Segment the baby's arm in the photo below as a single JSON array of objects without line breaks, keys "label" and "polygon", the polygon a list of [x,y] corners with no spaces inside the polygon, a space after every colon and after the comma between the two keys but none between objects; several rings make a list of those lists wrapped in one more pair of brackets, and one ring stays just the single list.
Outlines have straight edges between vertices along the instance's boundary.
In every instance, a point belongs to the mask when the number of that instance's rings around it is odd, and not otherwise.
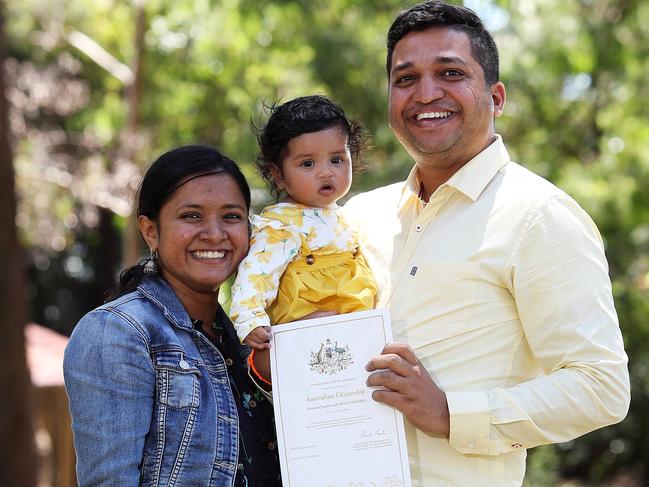
[{"label": "baby's arm", "polygon": [[270,327],[264,326],[259,326],[251,331],[248,335],[244,338],[243,343],[254,349],[258,350],[269,349],[270,347]]},{"label": "baby's arm", "polygon": [[271,325],[266,309],[276,299],[280,279],[288,264],[298,253],[300,245],[300,239],[286,228],[282,228],[280,222],[266,220],[259,217],[262,223],[253,226],[253,231],[248,255],[239,266],[237,277],[232,288],[232,304],[229,311],[239,338],[243,342],[250,332],[260,327],[267,327]]}]

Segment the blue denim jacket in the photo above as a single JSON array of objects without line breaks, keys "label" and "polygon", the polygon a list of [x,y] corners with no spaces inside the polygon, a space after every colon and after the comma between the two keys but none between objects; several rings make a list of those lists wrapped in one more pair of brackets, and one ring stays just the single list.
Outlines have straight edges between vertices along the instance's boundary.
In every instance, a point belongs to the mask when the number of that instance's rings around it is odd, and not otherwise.
[{"label": "blue denim jacket", "polygon": [[190,318],[173,291],[161,278],[147,277],[136,290],[98,308],[85,315],[75,328],[65,352],[64,365],[65,383],[69,399],[77,461],[78,485],[153,486],[233,486],[239,449],[237,411],[223,357],[202,333],[194,329]]}]

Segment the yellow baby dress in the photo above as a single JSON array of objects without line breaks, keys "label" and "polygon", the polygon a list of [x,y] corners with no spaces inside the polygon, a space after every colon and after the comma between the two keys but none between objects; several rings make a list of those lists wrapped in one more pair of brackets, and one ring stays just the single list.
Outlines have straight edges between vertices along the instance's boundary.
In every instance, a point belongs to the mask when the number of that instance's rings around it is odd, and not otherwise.
[{"label": "yellow baby dress", "polygon": [[241,340],[256,327],[293,321],[317,310],[332,310],[342,313],[371,309],[374,305],[377,288],[368,266],[358,247],[357,235],[344,221],[337,207],[332,209],[311,207],[293,203],[279,203],[264,208],[261,215],[251,217],[252,231],[249,254],[239,266],[238,274],[232,289],[231,317]]}]

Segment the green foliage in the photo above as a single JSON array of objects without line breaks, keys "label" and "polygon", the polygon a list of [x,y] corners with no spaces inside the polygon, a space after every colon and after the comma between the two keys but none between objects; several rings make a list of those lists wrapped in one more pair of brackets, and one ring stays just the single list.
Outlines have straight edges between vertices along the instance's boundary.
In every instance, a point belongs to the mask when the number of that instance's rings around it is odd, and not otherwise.
[{"label": "green foliage", "polygon": [[642,96],[648,80],[649,4],[641,1],[592,0],[587,2],[546,0],[542,2],[513,2],[507,7],[511,22],[497,35],[503,57],[503,77],[508,87],[509,103],[499,127],[515,158],[552,180],[581,203],[597,223],[605,241],[617,308],[629,356],[633,397],[629,417],[621,424],[586,436],[564,447],[545,447],[531,452],[529,466],[530,485],[544,485],[540,480],[548,459],[553,459],[554,465],[565,476],[579,478],[588,485],[613,485],[625,478],[635,478],[638,485],[647,483],[649,476],[646,466],[648,426],[645,413],[648,399],[649,375],[645,364],[649,363],[649,292],[649,199],[645,188],[649,186],[649,162],[645,154],[649,135],[649,109],[646,97]]},{"label": "green foliage", "polygon": [[[24,0],[7,5],[10,59],[6,67],[13,85],[10,89],[19,200],[17,222],[34,264],[31,289],[40,288],[39,305],[70,309],[69,294],[59,292],[92,278],[100,243],[107,237],[100,231],[102,207],[119,215],[112,228],[124,233],[132,196],[142,170],[156,155],[173,146],[195,142],[213,143],[240,163],[254,187],[257,206],[269,198],[253,165],[256,148],[251,122],[259,126],[265,121],[264,105],[310,93],[329,94],[365,126],[372,137],[372,149],[365,157],[369,169],[353,183],[355,192],[404,178],[412,164],[386,124],[385,33],[396,12],[407,5],[401,0],[149,0],[144,4],[146,17],[139,100],[134,107],[123,79],[98,64],[97,59],[72,44],[70,34],[83,32],[128,69],[135,67],[136,2],[125,0]],[[633,399],[628,419],[619,425],[599,431],[566,445],[541,447],[530,452],[527,486],[551,486],[569,477],[585,485],[649,485],[649,418],[645,412],[649,403],[649,201],[649,160],[646,156],[649,133],[649,98],[644,95],[649,82],[649,2],[638,0],[466,0],[493,28],[501,53],[501,77],[507,87],[508,98],[504,116],[496,122],[514,159],[556,183],[581,203],[598,223],[607,249],[617,308],[630,359]],[[129,115],[137,114],[135,133],[129,133]],[[53,323],[39,307],[33,315]],[[44,271],[58,277],[55,283],[43,278]],[[48,285],[60,291],[46,295]],[[85,267],[70,265],[81,260]]]}]

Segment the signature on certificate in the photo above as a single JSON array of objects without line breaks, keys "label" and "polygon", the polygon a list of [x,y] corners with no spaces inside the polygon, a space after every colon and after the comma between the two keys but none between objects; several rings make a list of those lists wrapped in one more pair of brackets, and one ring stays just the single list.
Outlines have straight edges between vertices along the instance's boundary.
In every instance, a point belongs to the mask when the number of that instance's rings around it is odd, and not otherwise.
[{"label": "signature on certificate", "polygon": [[385,428],[376,428],[372,429],[362,429],[357,437],[362,438],[371,438],[385,436],[387,433]]}]

